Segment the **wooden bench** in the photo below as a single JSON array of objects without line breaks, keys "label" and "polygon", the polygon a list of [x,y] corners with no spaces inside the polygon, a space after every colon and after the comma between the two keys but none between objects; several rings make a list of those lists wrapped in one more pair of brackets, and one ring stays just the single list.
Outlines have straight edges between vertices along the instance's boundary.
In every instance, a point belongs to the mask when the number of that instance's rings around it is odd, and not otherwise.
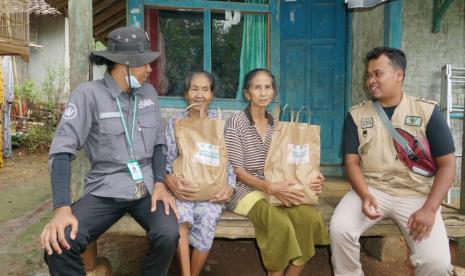
[{"label": "wooden bench", "polygon": [[[225,211],[218,224],[215,236],[217,238],[236,239],[251,238],[255,238],[253,225],[246,217],[235,214],[229,211]],[[328,225],[335,207],[344,194],[350,189],[349,184],[344,180],[340,178],[329,178],[323,192],[323,198],[320,203],[319,207],[326,221]],[[447,230],[448,236],[458,240],[460,254],[459,259],[465,260],[465,215],[458,212],[458,210],[449,206],[442,206],[442,213]],[[110,267],[109,262],[102,258],[98,258],[97,246],[94,242],[83,255],[84,262],[89,275],[108,275]],[[104,234],[124,235],[145,236],[145,232],[130,216],[125,216]],[[396,224],[390,219],[384,219],[362,234],[365,237],[400,237],[401,233]]]},{"label": "wooden bench", "polygon": [[[255,238],[255,233],[252,223],[246,217],[232,213],[231,211],[225,211],[221,217],[215,233],[215,238],[239,239],[242,238]],[[454,238],[461,238],[465,237],[465,215],[459,214],[456,209],[446,206],[442,206],[442,212],[443,218],[446,225],[448,236]],[[145,236],[145,231],[129,216],[125,216],[105,233],[111,234]],[[363,236],[400,236],[401,232],[397,226],[392,220],[387,218],[382,220],[374,226],[364,232]],[[324,200],[318,205],[324,216],[326,222],[329,223],[334,207]]]}]

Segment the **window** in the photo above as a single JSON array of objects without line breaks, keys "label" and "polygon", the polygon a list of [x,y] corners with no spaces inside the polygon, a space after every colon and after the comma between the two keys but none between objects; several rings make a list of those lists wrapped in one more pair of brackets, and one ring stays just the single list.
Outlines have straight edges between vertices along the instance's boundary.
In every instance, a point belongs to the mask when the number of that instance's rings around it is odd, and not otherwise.
[{"label": "window", "polygon": [[150,18],[151,28],[156,26],[157,32],[151,31],[151,45],[157,45],[157,49],[162,55],[157,59],[153,65],[153,69],[150,80],[157,90],[160,96],[183,96],[183,89],[184,79],[187,73],[194,70],[203,70],[203,46],[204,34],[203,13],[196,11],[150,10]]},{"label": "window", "polygon": [[241,50],[243,34],[243,17],[236,25],[228,24],[225,20],[225,13],[214,13],[212,16],[212,46],[211,50],[212,56],[212,73],[216,79],[216,97],[221,98],[236,98],[236,93],[238,89],[240,73],[240,68]]},{"label": "window", "polygon": [[238,93],[242,78],[249,70],[259,67],[270,67],[270,41],[268,34],[270,29],[268,0],[236,0],[231,2],[209,1],[170,1],[164,0],[154,6],[153,5],[145,7],[144,26],[150,37],[152,50],[161,52],[161,56],[152,65],[152,73],[149,80],[157,90],[159,95],[171,98],[182,97],[184,93],[184,79],[188,72],[196,70],[205,70],[211,72],[215,79],[216,85],[215,97],[222,99],[241,99],[242,94]]}]

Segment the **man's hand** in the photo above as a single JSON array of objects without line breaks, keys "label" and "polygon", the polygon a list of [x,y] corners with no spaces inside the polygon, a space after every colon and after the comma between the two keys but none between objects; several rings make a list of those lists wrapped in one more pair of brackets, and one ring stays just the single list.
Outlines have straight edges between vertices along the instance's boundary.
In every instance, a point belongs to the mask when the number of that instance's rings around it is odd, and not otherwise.
[{"label": "man's hand", "polygon": [[165,215],[169,215],[170,206],[171,207],[175,213],[176,216],[179,220],[179,212],[177,208],[176,203],[174,198],[169,192],[166,188],[164,184],[160,182],[156,182],[154,185],[154,190],[151,197],[151,212],[155,212],[156,210],[157,205],[157,201],[160,200],[163,202],[165,210]]},{"label": "man's hand", "polygon": [[267,193],[274,196],[280,200],[286,207],[289,207],[297,205],[301,203],[304,197],[304,192],[297,190],[291,188],[298,183],[296,180],[286,180],[284,181],[274,182],[269,184],[268,182]]},{"label": "man's hand", "polygon": [[210,201],[210,202],[215,203],[224,203],[228,202],[232,195],[234,191],[234,189],[229,185],[227,184],[223,186],[223,187]]},{"label": "man's hand", "polygon": [[70,246],[66,240],[64,231],[66,227],[71,226],[71,230],[70,237],[73,241],[76,237],[78,232],[78,222],[76,218],[72,213],[70,206],[64,206],[58,208],[54,210],[54,216],[52,220],[45,226],[41,234],[41,240],[42,248],[46,251],[48,255],[52,255],[54,250],[58,254],[62,254],[62,248],[69,250]]},{"label": "man's hand", "polygon": [[360,165],[361,159],[358,154],[344,154],[344,161],[346,168],[347,175],[352,187],[359,196],[362,201],[362,211],[366,216],[372,220],[376,219],[382,216],[381,212],[379,210],[378,204],[376,199],[373,195],[369,193],[368,186],[366,182]]},{"label": "man's hand", "polygon": [[183,179],[182,178],[173,176],[169,174],[165,174],[165,182],[170,191],[171,191],[176,198],[187,201],[192,201],[195,195],[198,190],[198,188],[193,186]]},{"label": "man's hand", "polygon": [[434,180],[432,188],[423,206],[411,215],[406,226],[411,230],[409,232],[413,240],[420,242],[429,237],[430,234],[435,221],[436,213],[440,207],[441,203],[452,185],[455,177],[456,167],[454,152],[446,155],[434,158],[438,166],[438,169],[434,177]]},{"label": "man's hand", "polygon": [[369,219],[374,220],[378,218],[382,215],[380,211],[379,212],[378,204],[376,199],[372,194],[368,193],[362,198],[362,211]]},{"label": "man's hand", "polygon": [[309,185],[312,191],[314,191],[317,196],[320,196],[322,192],[322,188],[324,184],[325,180],[325,178],[320,172],[317,178],[312,180]]},{"label": "man's hand", "polygon": [[414,241],[420,242],[425,239],[429,237],[435,220],[436,210],[430,208],[422,207],[422,208],[413,213],[410,217],[406,226],[410,229],[409,233]]}]

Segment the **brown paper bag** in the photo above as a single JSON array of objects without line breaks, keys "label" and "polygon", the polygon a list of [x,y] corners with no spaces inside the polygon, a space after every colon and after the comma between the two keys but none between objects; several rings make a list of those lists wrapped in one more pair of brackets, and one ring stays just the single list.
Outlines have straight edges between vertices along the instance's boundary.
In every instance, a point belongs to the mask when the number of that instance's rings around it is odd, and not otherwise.
[{"label": "brown paper bag", "polygon": [[[318,196],[310,189],[309,184],[311,180],[316,178],[319,174],[320,156],[320,126],[316,125],[310,125],[310,111],[304,106],[297,114],[295,122],[292,114],[290,122],[286,122],[280,121],[273,134],[264,169],[265,180],[273,182],[288,180],[296,180],[299,182],[293,188],[304,192],[305,196],[302,204],[318,205]],[[308,111],[308,123],[298,123],[298,119],[303,110]],[[271,195],[267,195],[267,200],[274,205],[283,205],[282,201]],[[285,113],[286,105],[283,110]]]},{"label": "brown paper bag", "polygon": [[[190,118],[180,119],[176,121],[174,126],[175,138],[179,151],[179,157],[173,162],[173,175],[177,177],[181,177],[199,189],[194,198],[194,201],[204,201],[209,200],[226,185],[227,179],[227,156],[224,138],[224,133],[225,121],[221,119],[221,114],[219,111],[218,119],[200,118]],[[202,109],[201,114],[205,114]]]}]

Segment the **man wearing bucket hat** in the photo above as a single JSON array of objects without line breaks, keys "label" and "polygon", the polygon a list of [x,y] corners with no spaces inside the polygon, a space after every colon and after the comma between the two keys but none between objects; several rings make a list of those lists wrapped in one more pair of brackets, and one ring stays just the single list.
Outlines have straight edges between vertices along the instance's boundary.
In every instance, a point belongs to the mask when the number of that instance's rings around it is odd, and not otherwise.
[{"label": "man wearing bucket hat", "polygon": [[[54,218],[45,226],[41,236],[42,247],[45,251],[45,260],[48,265],[51,275],[86,275],[80,255],[89,243],[95,240],[128,212],[146,230],[149,247],[140,275],[166,275],[177,246],[179,236],[175,201],[164,185],[166,143],[156,91],[146,80],[151,71],[150,63],[158,57],[159,53],[150,51],[148,37],[142,30],[131,27],[122,27],[108,33],[108,50],[95,52],[88,57],[95,64],[108,66],[103,79],[89,82],[79,85],[71,96],[53,139],[49,155],[49,168],[51,172]],[[70,164],[77,150],[83,148],[91,164],[91,168],[85,179],[84,195],[72,204],[70,198]]]},{"label": "man wearing bucket hat", "polygon": [[[385,217],[391,217],[400,229],[410,249],[410,259],[414,267],[416,275],[452,275],[452,269],[448,238],[441,214],[441,203],[452,184],[455,176],[454,144],[450,130],[435,102],[406,95],[403,90],[406,65],[405,53],[398,49],[379,47],[369,52],[366,57],[367,64],[366,81],[372,100],[363,102],[351,108],[345,125],[343,149],[347,175],[353,189],[346,194],[339,203],[330,222],[330,231],[332,255],[332,263],[335,275],[363,275],[360,260],[360,246],[359,239],[362,233]],[[397,148],[398,134],[412,142],[403,132],[416,138],[414,144],[408,143],[402,150]],[[423,159],[427,159],[430,149],[435,166],[423,165]],[[412,157],[408,162],[403,159],[407,148],[413,149],[408,153]],[[423,148],[419,153],[415,152],[419,147]]]}]

